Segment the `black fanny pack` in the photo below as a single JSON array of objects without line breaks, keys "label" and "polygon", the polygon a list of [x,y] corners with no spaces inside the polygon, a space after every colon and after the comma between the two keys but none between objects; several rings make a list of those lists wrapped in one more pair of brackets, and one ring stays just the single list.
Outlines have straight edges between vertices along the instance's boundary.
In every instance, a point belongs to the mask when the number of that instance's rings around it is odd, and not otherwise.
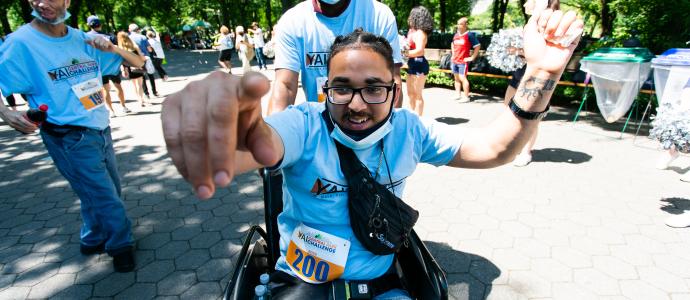
[{"label": "black fanny pack", "polygon": [[[340,165],[348,183],[348,205],[350,222],[355,236],[367,250],[377,255],[386,255],[396,253],[402,245],[406,245],[411,231],[419,216],[419,212],[408,205],[372,177],[369,171],[356,156],[353,150],[334,140],[340,159]],[[327,112],[325,110],[323,116],[331,131],[333,126]]]}]

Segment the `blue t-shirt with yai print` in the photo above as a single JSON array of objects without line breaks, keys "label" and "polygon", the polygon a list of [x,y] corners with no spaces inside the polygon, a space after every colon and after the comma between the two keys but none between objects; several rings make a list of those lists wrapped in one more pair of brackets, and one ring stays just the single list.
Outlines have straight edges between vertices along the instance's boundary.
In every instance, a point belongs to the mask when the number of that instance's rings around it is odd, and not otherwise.
[{"label": "blue t-shirt with yai print", "polygon": [[275,59],[274,64],[276,69],[287,69],[301,74],[301,81],[306,97],[306,101],[321,102],[325,101],[325,95],[321,89],[327,78],[326,64],[330,55],[330,48],[337,36],[346,35],[361,27],[365,31],[384,37],[391,44],[394,63],[402,63],[402,56],[400,52],[396,19],[389,7],[382,3],[372,0],[349,1],[348,7],[342,14],[336,17],[327,17],[320,13],[315,12],[312,1],[304,1],[287,11],[281,18],[276,28],[277,34],[275,41]]},{"label": "blue t-shirt with yai print", "polygon": [[[49,107],[47,121],[59,125],[73,125],[105,130],[109,123],[109,114],[98,95],[91,97],[78,97],[73,88],[89,86],[91,80],[106,75],[117,74],[122,60],[120,56],[98,50],[86,43],[90,38],[82,31],[69,27],[66,35],[58,38],[47,36],[30,25],[26,24],[13,33],[0,48],[0,89],[3,95],[18,93],[27,95],[30,108],[35,108],[44,103]],[[95,101],[87,103],[90,98]]]},{"label": "blue t-shirt with yai print", "polygon": [[[316,234],[304,239],[311,241],[320,237],[332,235],[350,242],[346,265],[340,278],[354,280],[365,280],[375,278],[385,273],[393,262],[393,255],[379,256],[367,251],[354,235],[350,225],[347,202],[347,192],[348,184],[341,170],[338,153],[333,140],[321,114],[325,107],[323,103],[306,102],[296,106],[290,106],[285,111],[271,115],[265,119],[279,134],[285,147],[285,153],[280,167],[284,173],[283,192],[283,211],[278,217],[281,257],[277,264],[276,269],[301,277],[293,269],[302,270],[311,275],[327,269],[321,266],[319,257],[307,262],[308,255],[299,256],[290,261],[291,254],[286,250],[295,248],[291,242],[295,237],[302,238],[305,231],[321,231],[327,234]],[[422,118],[407,110],[395,109],[392,118],[393,130],[383,138],[383,157],[387,163],[381,163],[381,142],[365,150],[355,150],[356,154],[375,176],[380,183],[385,185],[401,199],[406,179],[412,174],[419,163],[427,163],[438,166],[448,164],[459,150],[464,139],[460,128]],[[326,241],[321,240],[319,245],[339,246],[331,239]],[[310,229],[303,231],[304,224]],[[295,234],[296,227],[299,232]]]}]

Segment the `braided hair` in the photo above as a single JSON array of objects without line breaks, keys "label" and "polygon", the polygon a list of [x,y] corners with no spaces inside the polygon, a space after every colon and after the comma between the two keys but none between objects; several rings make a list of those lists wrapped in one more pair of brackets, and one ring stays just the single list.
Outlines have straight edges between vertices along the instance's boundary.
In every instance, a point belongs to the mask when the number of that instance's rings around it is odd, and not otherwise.
[{"label": "braided hair", "polygon": [[389,43],[384,37],[367,32],[361,28],[357,28],[352,33],[336,37],[335,40],[330,49],[330,55],[327,64],[327,68],[330,69],[330,63],[332,58],[339,53],[346,50],[355,49],[367,49],[376,53],[382,56],[386,62],[386,66],[392,73],[394,69],[393,52],[392,48]]}]

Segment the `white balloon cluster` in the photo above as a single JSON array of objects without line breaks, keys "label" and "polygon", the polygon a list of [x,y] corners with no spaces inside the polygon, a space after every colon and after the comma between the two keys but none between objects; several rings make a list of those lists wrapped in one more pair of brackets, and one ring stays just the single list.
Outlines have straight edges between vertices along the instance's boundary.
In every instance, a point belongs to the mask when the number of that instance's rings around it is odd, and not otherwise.
[{"label": "white balloon cluster", "polygon": [[690,153],[690,109],[686,108],[681,108],[668,103],[664,103],[659,107],[657,116],[653,118],[652,124],[653,128],[650,132],[650,138],[658,140],[664,149],[669,150],[673,145],[679,151],[683,153]]},{"label": "white balloon cluster", "polygon": [[524,58],[517,53],[523,48],[523,43],[522,28],[516,28],[514,29],[502,29],[497,33],[493,34],[490,44],[486,51],[487,61],[494,67],[506,72],[511,72],[522,67],[525,63]]}]

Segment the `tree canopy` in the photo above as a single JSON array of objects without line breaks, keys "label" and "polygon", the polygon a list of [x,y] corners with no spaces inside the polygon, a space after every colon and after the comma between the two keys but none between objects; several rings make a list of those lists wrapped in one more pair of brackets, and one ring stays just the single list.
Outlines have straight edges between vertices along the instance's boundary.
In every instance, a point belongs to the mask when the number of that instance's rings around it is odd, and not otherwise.
[{"label": "tree canopy", "polygon": [[[180,32],[183,25],[192,25],[198,21],[207,22],[215,30],[222,25],[234,26],[247,25],[256,20],[265,28],[271,28],[285,11],[301,0],[180,0],[176,1],[162,0],[72,0],[70,11],[73,16],[68,22],[71,26],[86,29],[85,22],[88,16],[94,14],[100,16],[106,31],[124,30],[129,23],[135,22],[141,26],[151,26],[160,31],[175,33]],[[686,43],[690,38],[690,0],[562,0],[563,9],[576,9],[585,22],[585,34],[594,38],[606,37],[595,46],[620,46],[623,41],[635,35],[647,47],[658,53],[668,48],[689,47]],[[414,6],[425,5],[433,15],[436,32],[452,32],[458,18],[469,15],[473,4],[479,0],[380,0],[390,7],[395,14],[400,30],[406,29],[409,12]],[[486,13],[470,17],[472,30],[480,30],[487,33],[524,24],[526,18],[522,5],[525,0],[493,0],[493,5]],[[6,16],[0,16],[0,25],[4,33],[9,33],[20,25],[31,20],[31,9],[26,0],[0,0],[0,9]]]}]

